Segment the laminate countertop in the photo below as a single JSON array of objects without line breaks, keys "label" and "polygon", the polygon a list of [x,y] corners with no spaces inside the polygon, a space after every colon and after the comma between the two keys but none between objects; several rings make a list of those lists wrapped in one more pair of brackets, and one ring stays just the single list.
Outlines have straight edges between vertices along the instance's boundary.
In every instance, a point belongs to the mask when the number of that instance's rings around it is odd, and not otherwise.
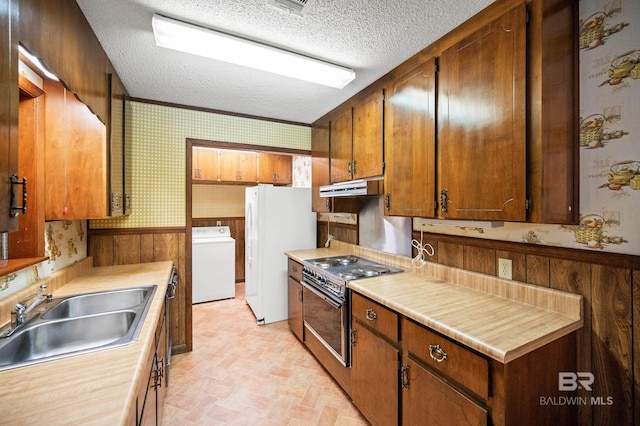
[{"label": "laminate countertop", "polygon": [[349,288],[419,323],[502,363],[507,363],[569,333],[579,329],[583,326],[582,307],[582,296],[440,265],[429,263],[418,269],[411,263],[411,259],[367,250],[356,250],[343,245],[336,249],[316,249],[285,252],[287,256],[299,262],[315,258],[352,254],[404,269],[404,272],[347,282]]},{"label": "laminate countertop", "polygon": [[90,268],[87,273],[70,281],[53,293],[54,297],[109,290],[152,285],[158,286],[137,340],[128,345],[17,368],[0,372],[0,425],[27,425],[32,424],[45,425],[127,425],[134,421],[137,392],[141,380],[148,378],[149,371],[144,367],[150,353],[154,348],[154,337],[157,323],[161,314],[168,282],[172,268],[172,261]]}]

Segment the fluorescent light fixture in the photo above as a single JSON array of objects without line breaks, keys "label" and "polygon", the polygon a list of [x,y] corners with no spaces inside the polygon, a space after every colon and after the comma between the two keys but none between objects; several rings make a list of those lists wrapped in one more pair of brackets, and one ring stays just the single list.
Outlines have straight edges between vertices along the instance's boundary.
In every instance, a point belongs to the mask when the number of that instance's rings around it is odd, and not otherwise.
[{"label": "fluorescent light fixture", "polygon": [[22,45],[18,45],[19,53],[25,57],[35,66],[47,77],[52,80],[59,81],[59,79],[44,66],[39,59],[28,52]]},{"label": "fluorescent light fixture", "polygon": [[356,77],[354,70],[252,41],[191,24],[154,14],[152,23],[155,39],[157,46],[167,48],[261,70],[311,82],[338,88],[343,88]]},{"label": "fluorescent light fixture", "polygon": [[432,219],[424,218],[414,218],[414,228],[420,228],[433,225],[446,226],[466,227],[485,228],[495,228],[504,226],[504,222],[500,221],[485,221],[463,220]]}]

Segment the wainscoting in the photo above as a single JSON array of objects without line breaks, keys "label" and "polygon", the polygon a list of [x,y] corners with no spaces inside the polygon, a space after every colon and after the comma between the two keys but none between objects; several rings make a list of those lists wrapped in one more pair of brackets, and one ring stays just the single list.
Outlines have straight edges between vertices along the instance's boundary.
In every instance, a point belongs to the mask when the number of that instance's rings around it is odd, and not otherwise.
[{"label": "wainscoting", "polygon": [[174,353],[185,352],[191,348],[192,331],[191,326],[191,285],[185,277],[190,276],[190,265],[186,261],[186,233],[184,228],[145,228],[141,229],[89,229],[88,234],[88,255],[93,256],[93,267],[172,260],[177,269],[179,280],[175,296],[170,305],[170,321]]}]

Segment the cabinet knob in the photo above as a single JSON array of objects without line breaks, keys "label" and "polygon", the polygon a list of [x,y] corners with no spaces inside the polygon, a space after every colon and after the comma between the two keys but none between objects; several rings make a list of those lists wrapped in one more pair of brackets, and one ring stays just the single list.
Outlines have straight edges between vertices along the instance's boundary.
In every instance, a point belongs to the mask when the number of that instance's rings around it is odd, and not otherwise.
[{"label": "cabinet knob", "polygon": [[366,310],[366,315],[365,313],[366,318],[370,321],[373,321],[377,319],[377,315],[373,309],[370,308]]},{"label": "cabinet knob", "polygon": [[432,359],[437,362],[441,362],[445,361],[448,357],[448,356],[444,350],[438,345],[429,345],[429,354]]}]

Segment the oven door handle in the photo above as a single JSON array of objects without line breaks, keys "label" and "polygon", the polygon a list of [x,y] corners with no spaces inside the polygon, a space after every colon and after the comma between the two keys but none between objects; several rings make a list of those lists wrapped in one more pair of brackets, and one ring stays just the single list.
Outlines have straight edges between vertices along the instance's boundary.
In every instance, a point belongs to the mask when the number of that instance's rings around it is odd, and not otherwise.
[{"label": "oven door handle", "polygon": [[304,286],[303,287],[311,291],[317,296],[321,298],[329,304],[336,309],[341,309],[343,303],[341,303],[337,302],[329,297],[325,294],[322,293],[314,287],[305,281],[304,280],[300,283]]}]

